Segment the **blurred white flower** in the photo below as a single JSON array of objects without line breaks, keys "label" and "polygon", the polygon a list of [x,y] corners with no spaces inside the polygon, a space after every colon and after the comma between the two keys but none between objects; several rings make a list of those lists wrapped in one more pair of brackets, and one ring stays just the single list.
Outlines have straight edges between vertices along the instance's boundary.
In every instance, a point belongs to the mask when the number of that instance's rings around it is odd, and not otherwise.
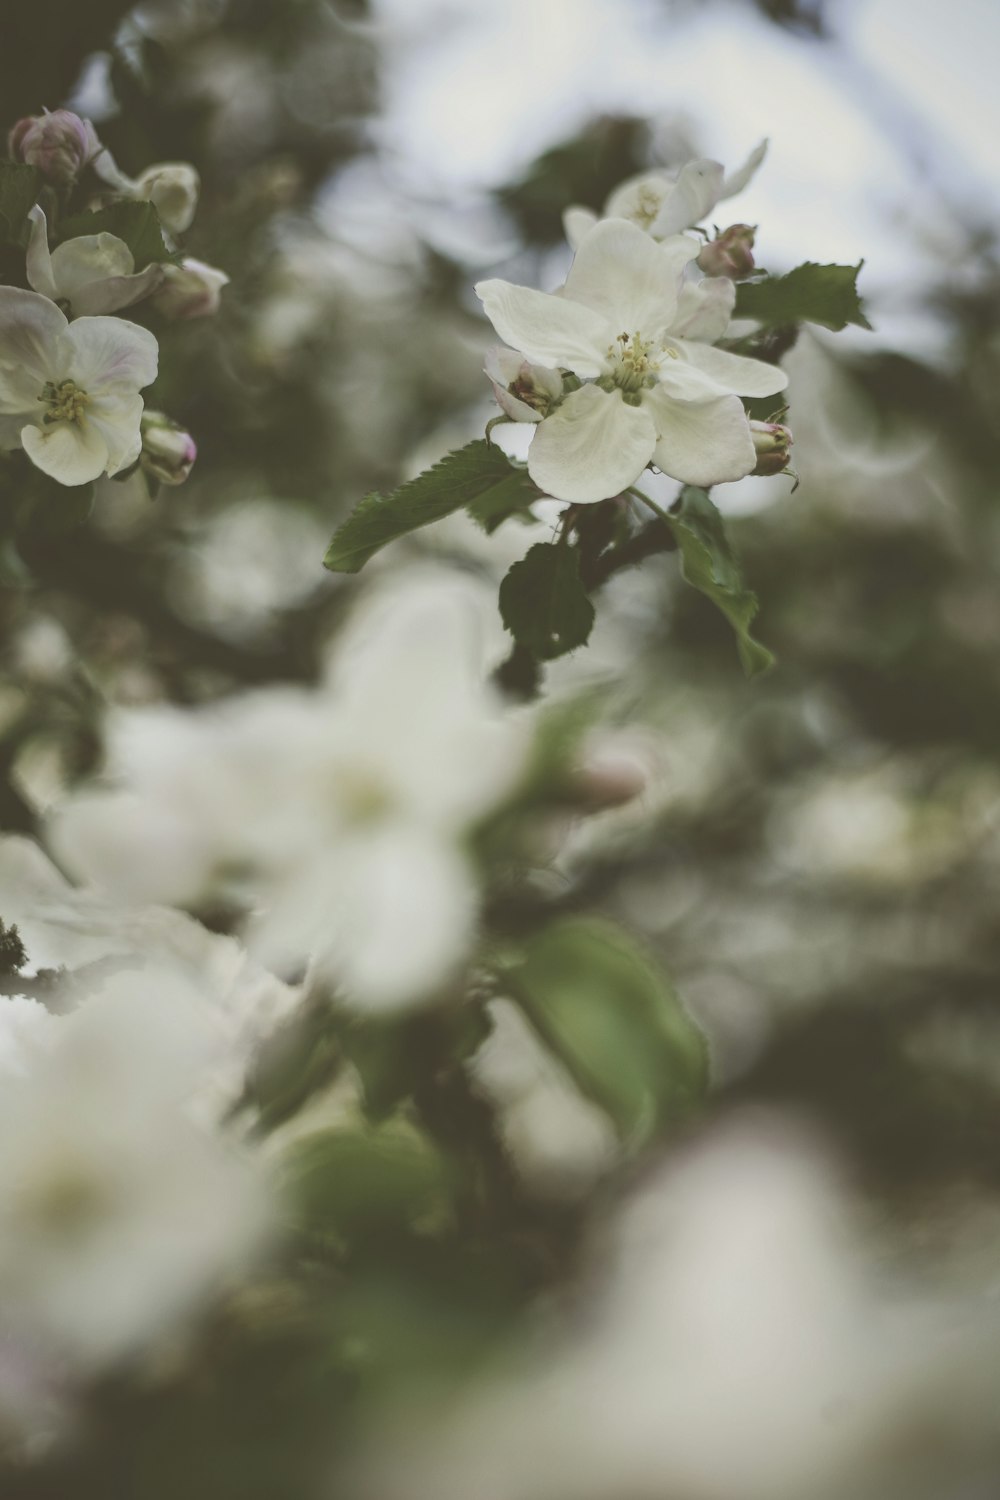
[{"label": "blurred white flower", "polygon": [[205,1040],[197,1007],[175,976],[147,972],[139,979],[123,975],[94,1000],[60,1023],[54,1042],[22,1077],[5,1080],[0,1093],[0,1296],[4,1309],[4,1340],[22,1338],[84,1373],[132,1353],[158,1333],[196,1312],[261,1245],[269,1229],[268,1194],[247,1163],[185,1116],[185,1101],[200,1068]]},{"label": "blurred white flower", "polygon": [[135,274],[133,254],[122,240],[108,233],[73,238],[49,251],[46,215],[37,204],[28,215],[31,225],[27,254],[27,279],[34,290],[53,301],[67,304],[73,317],[108,314],[135,303],[150,294],[163,280],[164,268],[155,262]]},{"label": "blurred white flower", "polygon": [[141,389],[156,379],[158,344],[150,332],[119,317],[82,317],[71,323],[53,302],[38,293],[0,286],[0,449],[23,448],[36,466],[65,486],[81,485],[105,473],[112,476],[134,463],[140,452]]},{"label": "blurred white flower", "polygon": [[[685,267],[697,253],[697,242],[678,235],[660,245],[629,222],[612,218],[596,225],[582,240],[563,288],[555,296],[499,280],[482,281],[476,289],[498,334],[532,363],[568,369],[585,382],[538,424],[528,455],[530,477],[550,496],[575,503],[591,503],[616,495],[637,481],[650,462],[681,482],[706,485],[740,478],[752,471],[756,458],[746,414],[738,395],[765,396],[783,389],[788,378],[776,367],[709,347],[702,339],[722,333],[730,309],[715,305],[713,291],[681,294]],[[673,331],[678,323],[694,335],[689,339]]]},{"label": "blurred white flower", "polygon": [[718,203],[735,196],[745,188],[764,160],[768,144],[766,139],[760,142],[740,168],[727,176],[719,163],[702,159],[689,162],[674,176],[661,172],[642,173],[623,181],[608,197],[602,216],[582,207],[571,207],[564,213],[564,230],[571,247],[577,249],[588,231],[602,218],[625,218],[656,239],[665,239],[699,224]]},{"label": "blurred white flower", "polygon": [[179,265],[168,264],[164,268],[164,275],[154,297],[154,305],[165,316],[179,320],[185,320],[214,315],[219,309],[222,289],[230,282],[229,276],[221,270],[190,257],[185,257]]},{"label": "blurred white flower", "polygon": [[192,164],[183,162],[158,163],[148,167],[133,180],[122,172],[109,151],[105,149],[94,160],[94,169],[100,178],[119,193],[130,198],[152,202],[165,229],[172,235],[183,234],[190,227],[196,212],[200,190],[200,177]]},{"label": "blurred white flower", "polygon": [[[368,1461],[366,1493],[420,1500],[530,1500],[696,1497],[703,1500],[797,1500],[806,1495],[838,1500],[844,1495],[913,1493],[891,1480],[914,1477],[898,1434],[918,1431],[929,1411],[959,1426],[969,1389],[982,1377],[976,1329],[906,1285],[886,1291],[865,1264],[865,1245],[854,1222],[852,1205],[825,1150],[804,1136],[801,1123],[745,1116],[698,1143],[667,1169],[647,1180],[603,1245],[612,1252],[602,1280],[588,1277],[584,1316],[559,1339],[548,1317],[530,1358],[432,1420],[419,1409],[407,1443],[400,1432]],[[966,1354],[965,1389],[952,1388],[962,1350]]]},{"label": "blurred white flower", "polygon": [[[176,975],[200,1010],[206,1039],[204,1066],[195,1082],[191,1103],[200,1118],[217,1119],[241,1095],[247,1074],[261,1046],[297,1008],[301,994],[257,966],[236,939],[209,931],[192,918],[166,907],[123,905],[110,901],[92,889],[72,887],[35,843],[19,835],[0,836],[0,919],[17,926],[33,972],[41,969],[66,970],[55,997],[61,1006],[87,1004],[121,973],[141,986],[146,969]],[[63,1016],[52,1016],[33,1000],[19,997],[0,998],[0,1069],[8,1057],[12,1069],[21,1067],[33,1042],[48,1043],[51,1028],[64,1024]]]},{"label": "blurred white flower", "polygon": [[471,942],[477,910],[476,872],[463,846],[468,829],[507,793],[523,770],[528,744],[528,722],[501,712],[483,678],[472,615],[463,597],[440,586],[417,589],[370,612],[341,641],[332,681],[320,690],[269,688],[194,712],[166,707],[121,713],[108,726],[109,771],[122,790],[76,794],[54,817],[52,835],[66,864],[127,899],[156,898],[189,905],[221,894],[255,909],[248,931],[257,952],[274,965],[289,966],[313,956],[364,1006],[391,1007],[419,1000],[448,979]]}]

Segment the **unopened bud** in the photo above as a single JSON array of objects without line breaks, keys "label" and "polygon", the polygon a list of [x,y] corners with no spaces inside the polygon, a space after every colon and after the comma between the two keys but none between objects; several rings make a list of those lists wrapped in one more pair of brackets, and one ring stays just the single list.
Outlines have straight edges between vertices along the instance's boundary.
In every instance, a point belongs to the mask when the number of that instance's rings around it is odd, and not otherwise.
[{"label": "unopened bud", "polygon": [[583,761],[574,778],[574,791],[582,810],[595,812],[621,806],[641,796],[649,786],[653,769],[648,752],[644,753],[642,747],[621,735],[594,738],[585,748]]},{"label": "unopened bud", "polygon": [[165,265],[163,283],[152,299],[154,306],[167,317],[186,320],[214,314],[218,311],[222,289],[230,280],[225,272],[192,258],[184,258],[179,266]]},{"label": "unopened bud", "polygon": [[735,281],[750,275],[754,268],[754,260],[752,252],[755,236],[755,227],[745,224],[736,224],[729,227],[702,248],[697,258],[697,266],[708,276],[725,276]]},{"label": "unopened bud", "polygon": [[793,440],[791,431],[787,427],[777,423],[769,423],[751,420],[750,424],[751,434],[757,456],[757,462],[753,471],[754,475],[771,476],[782,472],[787,468],[790,450]]},{"label": "unopened bud", "polygon": [[26,117],[17,122],[10,132],[8,142],[10,153],[14,160],[36,168],[52,185],[60,188],[71,187],[81,172],[102,150],[92,123],[67,110],[57,110],[35,117]]},{"label": "unopened bud", "polygon": [[498,403],[506,415],[515,421],[539,422],[561,402],[564,393],[562,377],[557,370],[531,364],[514,351],[500,345],[487,350],[484,369],[493,386],[494,393]]},{"label": "unopened bud", "polygon": [[190,434],[162,412],[148,410],[143,413],[141,420],[142,449],[140,456],[140,466],[151,478],[163,484],[175,486],[183,483],[188,477],[197,455],[196,445]]}]

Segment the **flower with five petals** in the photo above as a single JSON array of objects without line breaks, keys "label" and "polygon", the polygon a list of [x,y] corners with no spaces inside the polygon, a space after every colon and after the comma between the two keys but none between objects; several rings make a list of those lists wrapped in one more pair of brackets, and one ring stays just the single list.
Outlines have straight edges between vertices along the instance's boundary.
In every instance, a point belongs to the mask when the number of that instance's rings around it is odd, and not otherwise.
[{"label": "flower with five petals", "polygon": [[787,377],[776,367],[718,349],[700,340],[722,332],[697,326],[692,339],[679,332],[687,317],[706,308],[685,308],[684,270],[699,248],[694,240],[678,235],[660,244],[628,220],[610,219],[596,224],[583,238],[563,288],[553,295],[496,279],[479,283],[476,290],[498,334],[532,364],[567,370],[585,382],[537,425],[528,456],[529,475],[550,496],[573,503],[593,503],[617,494],[636,482],[650,462],[683,483],[709,485],[742,478],[753,470],[757,458],[741,396],[768,396],[785,388]]},{"label": "flower with five petals", "polygon": [[143,407],[140,391],[157,377],[158,347],[152,333],[117,317],[82,317],[71,323],[50,299],[34,292],[3,285],[0,289],[0,449],[23,448],[34,465],[63,485],[74,486],[123,471],[138,459],[141,448],[140,423]]}]

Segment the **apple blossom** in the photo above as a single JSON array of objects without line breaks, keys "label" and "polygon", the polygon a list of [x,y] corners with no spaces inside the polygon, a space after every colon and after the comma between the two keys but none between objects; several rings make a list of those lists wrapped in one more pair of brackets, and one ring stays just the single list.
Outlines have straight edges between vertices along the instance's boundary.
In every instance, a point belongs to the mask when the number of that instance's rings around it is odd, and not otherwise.
[{"label": "apple blossom", "polygon": [[215,314],[219,309],[221,292],[230,279],[226,272],[186,256],[179,265],[167,265],[162,283],[154,297],[154,306],[166,316],[180,320],[186,320]]},{"label": "apple blossom", "polygon": [[141,447],[140,425],[143,403],[139,391],[156,379],[159,348],[152,333],[128,321],[111,317],[82,317],[71,323],[54,303],[39,293],[0,286],[0,449],[23,448],[35,466],[62,484],[73,486],[122,471],[138,459]]},{"label": "apple blossom", "polygon": [[251,946],[268,962],[285,968],[313,956],[357,1005],[386,1009],[419,1002],[450,977],[472,941],[478,905],[475,871],[464,846],[467,831],[508,793],[523,769],[530,742],[525,720],[500,714],[470,645],[469,600],[438,586],[392,601],[349,631],[330,683],[320,690],[266,688],[195,711],[166,706],[118,712],[108,726],[109,769],[117,788],[76,792],[54,813],[51,832],[65,865],[121,898],[193,904],[217,896],[255,910],[247,929]]},{"label": "apple blossom", "polygon": [[102,180],[124,196],[152,202],[165,229],[172,235],[182,234],[190,227],[196,212],[200,190],[200,176],[192,164],[183,162],[158,163],[148,167],[134,179],[123,173],[109,151],[103,150],[94,162],[95,171]]},{"label": "apple blossom", "polygon": [[559,371],[531,365],[512,351],[501,346],[495,346],[486,353],[484,370],[491,382],[498,403],[507,416],[516,421],[538,423],[560,403],[563,397],[563,382]]},{"label": "apple blossom", "polygon": [[170,486],[180,485],[187,479],[197,456],[197,446],[189,433],[163,413],[146,409],[141,419],[142,448],[140,463],[143,470],[155,481]]},{"label": "apple blossom", "polygon": [[[532,480],[555,499],[587,504],[614,496],[636,482],[650,462],[680,481],[703,486],[741,478],[754,468],[755,452],[746,413],[738,396],[770,395],[786,387],[787,377],[776,367],[713,348],[701,339],[722,333],[729,313],[711,290],[684,292],[681,277],[698,248],[695,241],[678,235],[661,244],[625,219],[598,222],[583,238],[562,291],[553,295],[494,279],[480,283],[476,289],[498,334],[530,362],[567,369],[585,382],[539,423],[529,450],[528,467]],[[695,327],[694,339],[673,331],[680,317]]]},{"label": "apple blossom", "polygon": [[56,110],[20,120],[9,133],[9,149],[14,159],[36,168],[54,187],[72,187],[82,170],[98,156],[102,149],[92,123],[67,110]]},{"label": "apple blossom", "polygon": [[719,163],[705,159],[688,162],[674,178],[663,172],[643,173],[628,179],[617,187],[608,198],[602,216],[582,207],[572,207],[564,213],[564,229],[571,247],[576,249],[589,229],[603,217],[625,218],[657,239],[667,238],[699,224],[718,203],[736,195],[749,183],[764,159],[769,142],[762,140],[739,169],[727,176]]},{"label": "apple blossom", "polygon": [[73,316],[107,314],[133,304],[150,294],[163,281],[163,267],[155,262],[136,274],[133,254],[122,240],[109,233],[76,237],[49,251],[46,214],[37,204],[28,215],[31,225],[27,254],[27,279],[34,290],[53,301],[66,304]]}]

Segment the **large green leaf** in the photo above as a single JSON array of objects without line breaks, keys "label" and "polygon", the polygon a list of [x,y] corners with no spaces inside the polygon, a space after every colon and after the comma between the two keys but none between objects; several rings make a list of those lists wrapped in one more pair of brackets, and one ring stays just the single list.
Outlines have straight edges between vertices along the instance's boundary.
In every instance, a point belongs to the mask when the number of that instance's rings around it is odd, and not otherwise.
[{"label": "large green leaf", "polygon": [[384,546],[402,536],[445,517],[464,506],[490,531],[508,515],[523,510],[540,493],[523,471],[514,468],[500,450],[481,439],[445,456],[440,462],[388,495],[375,492],[362,499],[351,516],[336,531],[324,559],[324,565],[333,572],[355,573]]},{"label": "large green leaf", "polygon": [[77,214],[59,223],[59,242],[78,237],[106,233],[114,235],[125,243],[133,255],[136,271],[140,271],[151,263],[169,263],[178,261],[178,255],[165,244],[158,212],[151,202],[122,199],[96,211]]},{"label": "large green leaf", "polygon": [[581,580],[579,551],[564,543],[539,543],[532,547],[523,559],[513,565],[500,585],[499,606],[503,622],[518,644],[526,648],[537,660],[551,660],[585,644],[593,626],[595,611]]},{"label": "large green leaf", "polygon": [[659,1124],[683,1114],[703,1096],[707,1077],[707,1058],[703,1037],[681,1004],[668,980],[622,930],[602,919],[573,917],[560,920],[530,937],[501,963],[504,986],[585,1094],[608,1112],[622,1135],[637,1143],[647,1138]]},{"label": "large green leaf", "polygon": [[750,635],[750,626],[757,613],[758,607],[756,596],[745,588],[738,562],[729,542],[722,516],[704,490],[687,485],[681,492],[679,510],[668,515],[676,538],[682,561],[682,573],[686,581],[710,598],[730,621],[736,634],[740,659],[748,676],[769,668],[773,661],[773,655]]},{"label": "large green leaf", "polygon": [[360,1124],[319,1130],[295,1141],[284,1162],[286,1191],[296,1218],[302,1226],[316,1231],[352,1237],[373,1232],[396,1231],[440,1221],[448,1212],[447,1166],[426,1136],[399,1118],[376,1127]]},{"label": "large green leaf", "polygon": [[39,173],[34,167],[7,161],[0,161],[0,233],[6,243],[24,248],[28,237],[27,215],[38,199],[42,184]]},{"label": "large green leaf", "polygon": [[739,284],[737,291],[736,316],[754,319],[768,326],[788,325],[808,320],[838,332],[851,323],[868,330],[871,326],[864,312],[857,288],[857,277],[864,263],[860,261],[857,266],[805,263],[783,276],[771,276]]}]

